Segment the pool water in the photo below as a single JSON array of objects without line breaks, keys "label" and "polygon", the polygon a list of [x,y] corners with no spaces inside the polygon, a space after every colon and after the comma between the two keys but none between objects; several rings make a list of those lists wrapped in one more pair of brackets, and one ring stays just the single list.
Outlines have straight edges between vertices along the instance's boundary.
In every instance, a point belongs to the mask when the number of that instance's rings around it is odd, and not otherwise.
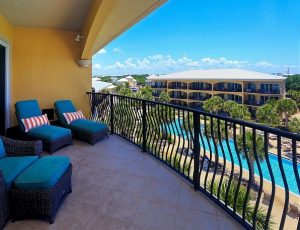
[{"label": "pool water", "polygon": [[[235,165],[239,166],[238,155],[233,140],[229,138],[228,145],[225,140],[221,142],[223,147],[224,152],[223,152],[219,143],[218,142],[217,148],[219,156],[227,161],[232,162],[232,159]],[[300,195],[296,181],[296,176],[293,167],[293,163],[290,159],[282,158],[282,164],[286,177],[288,186],[290,191],[296,194]],[[269,152],[268,156],[276,185],[284,188],[284,184],[280,170],[278,157],[274,153]],[[173,135],[181,136],[186,140],[190,134],[188,132],[181,128],[181,121],[177,120],[168,126],[162,126],[167,132]],[[209,152],[210,147],[213,154],[216,153],[213,140],[202,135],[202,140],[200,137],[200,148],[204,149]],[[260,162],[262,172],[262,175],[265,180],[271,181],[271,176],[267,164],[266,160]],[[249,168],[247,162],[247,160],[240,155],[241,162],[242,164],[242,168],[248,170]],[[256,162],[254,168],[254,173],[259,176],[259,172]],[[297,164],[299,174],[300,172],[300,164]],[[203,124],[201,128],[203,130]]]}]

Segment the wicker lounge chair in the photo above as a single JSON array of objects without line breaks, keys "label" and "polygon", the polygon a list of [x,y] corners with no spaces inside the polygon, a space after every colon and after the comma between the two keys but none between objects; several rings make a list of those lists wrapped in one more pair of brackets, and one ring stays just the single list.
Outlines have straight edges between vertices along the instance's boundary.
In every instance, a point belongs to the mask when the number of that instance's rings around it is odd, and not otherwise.
[{"label": "wicker lounge chair", "polygon": [[31,140],[42,140],[43,142],[44,150],[50,153],[52,153],[63,146],[72,144],[72,135],[70,130],[63,128],[55,126],[49,125],[40,126],[30,130],[29,132],[25,132],[25,128],[21,119],[28,118],[43,115],[37,101],[35,100],[28,100],[26,101],[20,101],[15,104],[16,111],[16,115],[20,126],[20,128],[23,133],[25,137]]},{"label": "wicker lounge chair", "polygon": [[105,137],[108,137],[108,128],[106,124],[100,123],[94,121],[83,119],[79,119],[74,121],[69,124],[67,122],[63,114],[66,113],[72,112],[76,112],[77,111],[75,107],[72,102],[73,101],[67,100],[62,100],[55,102],[55,111],[61,123],[66,127],[71,129],[74,136],[91,144],[94,144],[101,139]]},{"label": "wicker lounge chair", "polygon": [[10,139],[0,136],[0,150],[2,158],[0,160],[0,229],[3,228],[9,216],[9,207],[8,194],[7,192],[11,187],[15,178],[19,175],[31,164],[38,159],[42,151],[42,141],[18,141]]}]

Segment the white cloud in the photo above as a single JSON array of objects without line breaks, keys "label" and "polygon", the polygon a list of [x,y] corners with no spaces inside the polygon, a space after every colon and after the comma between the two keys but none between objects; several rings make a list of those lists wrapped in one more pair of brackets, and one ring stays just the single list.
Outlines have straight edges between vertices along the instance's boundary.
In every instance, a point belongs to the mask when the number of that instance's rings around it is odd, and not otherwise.
[{"label": "white cloud", "polygon": [[94,64],[93,67],[93,69],[97,70],[101,70],[101,65],[99,64]]},{"label": "white cloud", "polygon": [[257,62],[255,65],[256,67],[265,68],[274,68],[275,66],[275,65],[269,62],[265,61],[259,61],[261,62]]},{"label": "white cloud", "polygon": [[248,61],[230,60],[223,57],[217,59],[208,57],[206,57],[201,60],[203,64],[207,65],[211,67],[217,67],[230,68],[228,67],[235,68],[240,68],[248,64]]},{"label": "white cloud", "polygon": [[123,53],[123,51],[119,48],[114,48],[113,51],[119,53]]},{"label": "white cloud", "polygon": [[104,49],[102,49],[98,51],[97,54],[104,54],[108,52]]},{"label": "white cloud", "polygon": [[122,61],[120,60],[108,65],[102,66],[100,64],[96,64],[93,66],[93,70],[98,73],[105,74],[140,74],[144,73],[153,74],[158,74],[169,73],[188,70],[195,69],[230,68],[244,68],[263,71],[272,72],[279,72],[286,71],[286,68],[284,66],[276,65],[270,63],[266,61],[262,61],[255,63],[251,63],[246,60],[242,60],[228,59],[224,57],[217,58],[207,57],[198,59],[194,59],[185,55],[175,59],[172,55],[155,54],[155,55],[148,56],[140,58],[136,58],[130,57]]}]

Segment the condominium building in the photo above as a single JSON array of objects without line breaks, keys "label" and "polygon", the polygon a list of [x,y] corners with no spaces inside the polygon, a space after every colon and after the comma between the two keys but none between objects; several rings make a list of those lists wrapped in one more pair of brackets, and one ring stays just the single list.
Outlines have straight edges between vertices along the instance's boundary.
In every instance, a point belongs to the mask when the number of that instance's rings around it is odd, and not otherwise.
[{"label": "condominium building", "polygon": [[172,104],[191,107],[201,110],[203,102],[215,95],[219,96],[226,100],[232,100],[245,105],[249,106],[251,110],[255,110],[255,108],[264,104],[268,99],[279,99],[285,97],[285,82],[286,78],[281,76],[277,76],[269,74],[245,70],[239,69],[212,69],[208,70],[193,70],[158,76],[153,75],[148,77],[148,80],[151,81],[151,86],[153,90],[153,96],[159,98],[161,92],[165,91],[169,93]]}]

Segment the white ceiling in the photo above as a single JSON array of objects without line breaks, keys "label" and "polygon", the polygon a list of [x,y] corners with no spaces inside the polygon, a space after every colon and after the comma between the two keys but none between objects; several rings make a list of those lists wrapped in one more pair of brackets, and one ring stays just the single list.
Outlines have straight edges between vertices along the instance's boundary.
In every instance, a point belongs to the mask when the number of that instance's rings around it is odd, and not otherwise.
[{"label": "white ceiling", "polygon": [[34,27],[52,28],[56,29],[71,30],[80,30],[84,22],[90,6],[92,0],[0,0],[0,13],[6,18],[15,26]]}]

